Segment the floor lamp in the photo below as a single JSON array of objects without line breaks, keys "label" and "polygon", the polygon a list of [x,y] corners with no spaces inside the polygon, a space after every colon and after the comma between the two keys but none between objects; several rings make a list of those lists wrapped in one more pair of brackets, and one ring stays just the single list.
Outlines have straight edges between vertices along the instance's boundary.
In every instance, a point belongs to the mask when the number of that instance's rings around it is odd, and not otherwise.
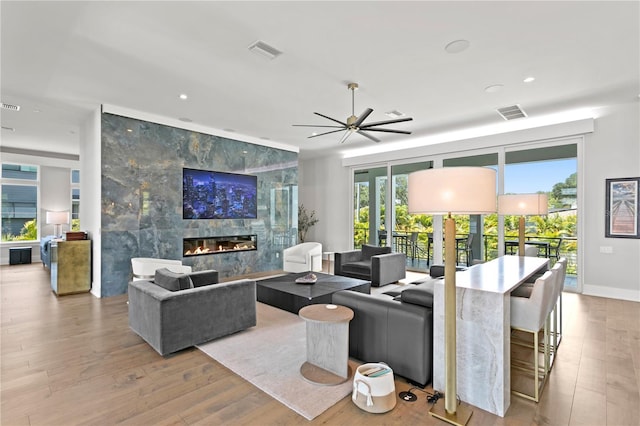
[{"label": "floor lamp", "polygon": [[420,171],[409,174],[408,193],[409,213],[414,214],[446,214],[445,227],[445,279],[444,286],[445,390],[444,402],[440,398],[429,411],[431,415],[446,422],[457,425],[465,425],[473,413],[468,406],[458,405],[457,397],[456,336],[456,256],[455,221],[451,214],[488,214],[496,212],[496,173],[493,169],[481,167],[447,167]]},{"label": "floor lamp", "polygon": [[498,215],[519,215],[518,246],[518,252],[520,256],[525,256],[525,215],[546,215],[548,212],[548,198],[546,194],[507,194],[498,196]]},{"label": "floor lamp", "polygon": [[56,237],[61,237],[61,225],[69,223],[69,211],[46,211],[46,224],[54,224],[54,233]]}]

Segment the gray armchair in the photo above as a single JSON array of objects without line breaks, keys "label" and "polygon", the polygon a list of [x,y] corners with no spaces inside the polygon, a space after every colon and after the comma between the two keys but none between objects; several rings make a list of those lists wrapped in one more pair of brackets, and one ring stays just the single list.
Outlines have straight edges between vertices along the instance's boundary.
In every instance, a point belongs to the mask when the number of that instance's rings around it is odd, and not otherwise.
[{"label": "gray armchair", "polygon": [[128,292],[129,300],[129,324],[131,329],[139,335],[161,355],[166,355],[210,340],[237,332],[256,325],[256,281],[240,280],[218,284],[218,271],[206,271],[189,274],[177,274],[162,268],[155,272],[155,282],[143,280],[129,282]]},{"label": "gray armchair", "polygon": [[349,277],[367,280],[371,282],[371,286],[378,287],[396,282],[406,277],[406,255],[403,253],[392,253],[390,247],[381,247],[370,245],[363,245],[362,249],[344,252],[335,252],[334,274]]}]

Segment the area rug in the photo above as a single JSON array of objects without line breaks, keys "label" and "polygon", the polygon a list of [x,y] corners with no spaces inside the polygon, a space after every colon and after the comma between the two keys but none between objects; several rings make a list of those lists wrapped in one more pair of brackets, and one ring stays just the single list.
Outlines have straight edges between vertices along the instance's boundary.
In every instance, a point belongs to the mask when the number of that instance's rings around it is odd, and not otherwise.
[{"label": "area rug", "polygon": [[[307,419],[312,420],[352,392],[352,377],[344,383],[336,386],[323,386],[311,384],[303,379],[299,371],[300,366],[306,361],[306,323],[297,315],[257,302],[257,326],[241,332],[197,346],[202,351],[260,389]],[[349,360],[352,374],[359,365],[353,361]]]}]

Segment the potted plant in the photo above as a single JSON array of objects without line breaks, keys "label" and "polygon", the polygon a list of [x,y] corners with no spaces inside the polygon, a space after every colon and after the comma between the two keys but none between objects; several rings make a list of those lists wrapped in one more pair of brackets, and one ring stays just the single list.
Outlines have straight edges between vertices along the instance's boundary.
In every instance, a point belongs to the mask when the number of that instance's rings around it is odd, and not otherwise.
[{"label": "potted plant", "polygon": [[306,237],[307,231],[317,223],[320,221],[315,216],[315,210],[311,211],[309,214],[302,203],[298,208],[298,230],[299,242],[303,243]]}]

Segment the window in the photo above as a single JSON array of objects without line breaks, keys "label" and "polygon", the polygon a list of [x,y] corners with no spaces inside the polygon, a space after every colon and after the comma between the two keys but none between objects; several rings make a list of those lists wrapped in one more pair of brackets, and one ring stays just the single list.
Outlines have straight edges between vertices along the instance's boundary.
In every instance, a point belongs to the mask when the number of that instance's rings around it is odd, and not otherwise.
[{"label": "window", "polygon": [[38,239],[37,215],[38,209],[38,193],[39,189],[38,166],[7,164],[2,164],[1,187],[1,231],[2,241],[29,241]]}]

